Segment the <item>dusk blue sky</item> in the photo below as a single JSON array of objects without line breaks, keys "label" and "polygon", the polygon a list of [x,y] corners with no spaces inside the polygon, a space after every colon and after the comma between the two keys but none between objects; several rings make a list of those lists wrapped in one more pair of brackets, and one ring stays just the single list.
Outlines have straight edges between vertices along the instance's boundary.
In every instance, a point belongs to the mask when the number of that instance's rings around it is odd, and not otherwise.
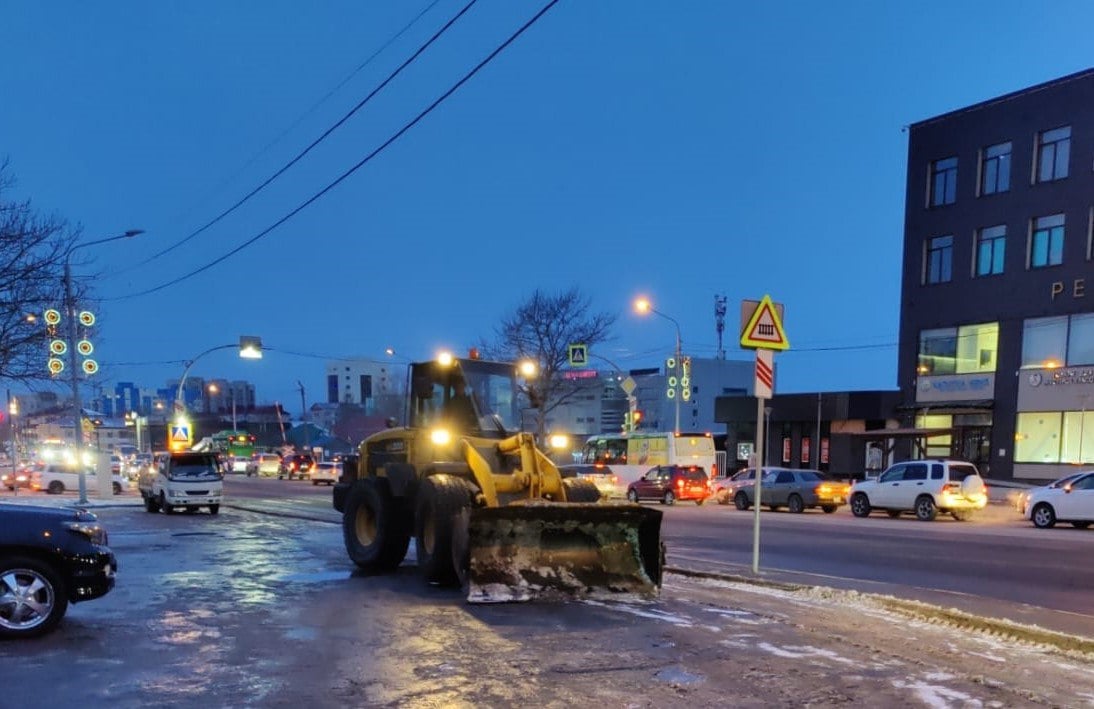
[{"label": "dusk blue sky", "polygon": [[85,250],[77,275],[97,274],[99,384],[127,381],[157,387],[182,374],[179,361],[248,333],[274,349],[260,362],[243,362],[227,351],[207,355],[191,371],[196,376],[242,378],[255,382],[258,400],[299,408],[296,380],[304,381],[310,402],[325,397],[325,361],[345,357],[384,359],[385,346],[416,360],[444,347],[466,352],[536,288],[555,293],[577,284],[596,309],[619,314],[613,340],[593,351],[626,367],[656,366],[675,344],[671,322],[634,315],[629,304],[641,293],[679,322],[686,353],[708,358],[717,352],[713,297],[729,299],[725,338],[729,358],[752,358],[737,346],[739,301],[768,295],[783,303],[791,351],[776,356],[779,392],[895,388],[908,123],[1090,67],[1091,2],[752,3],[562,0],[495,60],[389,148],[310,207],[228,260],[169,288],[133,297],[199,268],[262,231],[351,167],[437,98],[539,9],[543,1],[481,0],[414,64],[312,153],[238,211],[164,257],[137,265],[185,237],[259,184],[356,104],[467,1],[441,0],[376,58],[332,93],[369,57],[431,2],[262,2],[5,2],[0,25],[0,146],[21,197],[82,227],[86,241],[140,227],[143,237]]}]

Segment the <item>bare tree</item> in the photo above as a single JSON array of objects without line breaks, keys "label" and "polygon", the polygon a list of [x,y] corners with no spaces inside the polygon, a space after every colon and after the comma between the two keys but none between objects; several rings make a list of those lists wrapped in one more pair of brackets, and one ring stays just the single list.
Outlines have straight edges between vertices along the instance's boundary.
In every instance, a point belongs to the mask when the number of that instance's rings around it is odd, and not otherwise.
[{"label": "bare tree", "polygon": [[41,215],[32,208],[29,201],[15,201],[8,197],[15,183],[5,161],[0,163],[0,378],[23,381],[48,379],[48,331],[41,314],[48,308],[63,310],[63,273],[65,257],[78,234],[57,217]]},{"label": "bare tree", "polygon": [[583,344],[590,348],[610,339],[610,331],[616,319],[613,314],[602,312],[592,314],[590,301],[576,286],[556,295],[547,294],[537,289],[531,296],[501,321],[495,330],[496,340],[494,344],[485,344],[484,349],[491,358],[512,361],[529,358],[535,361],[540,369],[536,377],[527,381],[525,392],[534,407],[539,409],[536,425],[537,437],[542,440],[547,414],[570,400],[580,388],[575,383],[558,376],[569,363],[569,344]]}]

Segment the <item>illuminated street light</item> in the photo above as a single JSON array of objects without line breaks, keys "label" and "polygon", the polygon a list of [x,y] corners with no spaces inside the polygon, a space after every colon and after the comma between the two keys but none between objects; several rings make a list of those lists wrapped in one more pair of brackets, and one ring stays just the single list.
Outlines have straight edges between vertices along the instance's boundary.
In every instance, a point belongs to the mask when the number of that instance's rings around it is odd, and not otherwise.
[{"label": "illuminated street light", "polygon": [[527,379],[535,378],[538,373],[538,366],[536,362],[530,359],[523,359],[518,364],[518,370],[521,375]]},{"label": "illuminated street light", "polygon": [[[67,325],[70,378],[73,400],[74,442],[78,458],[83,442],[82,419],[82,404],[79,391],[79,372],[84,370],[77,366],[77,324],[78,320],[77,305],[73,294],[71,268],[70,262],[72,253],[79,249],[117,240],[130,238],[142,234],[143,230],[135,229],[115,236],[71,246],[65,253],[64,270],[65,309],[68,319]],[[85,466],[79,464],[78,482],[79,504],[87,504]],[[100,491],[111,489],[109,474],[104,482],[100,476]]]},{"label": "illuminated street light", "polygon": [[[680,377],[679,373],[682,361],[682,343],[679,323],[672,317],[655,309],[649,300],[643,297],[641,297],[635,300],[634,307],[637,313],[644,315],[648,313],[652,313],[668,320],[675,325],[676,338],[674,362],[676,371],[675,379]],[[675,407],[675,433],[680,433],[680,395],[673,395]],[[668,369],[666,366],[666,375]]]}]

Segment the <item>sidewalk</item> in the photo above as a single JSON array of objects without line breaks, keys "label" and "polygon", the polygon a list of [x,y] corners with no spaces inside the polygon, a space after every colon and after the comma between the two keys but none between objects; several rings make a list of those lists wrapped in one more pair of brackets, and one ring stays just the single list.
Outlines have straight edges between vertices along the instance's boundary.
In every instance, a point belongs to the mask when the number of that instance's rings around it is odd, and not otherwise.
[{"label": "sidewalk", "polygon": [[68,492],[57,495],[21,489],[14,492],[4,489],[0,494],[0,503],[38,506],[47,507],[59,507],[68,508],[77,507],[86,509],[124,507],[132,506],[139,507],[144,504],[138,492],[128,491],[118,495],[114,495],[109,499],[103,499],[98,496],[97,491],[88,493],[88,501],[84,504],[78,504],[78,493]]}]

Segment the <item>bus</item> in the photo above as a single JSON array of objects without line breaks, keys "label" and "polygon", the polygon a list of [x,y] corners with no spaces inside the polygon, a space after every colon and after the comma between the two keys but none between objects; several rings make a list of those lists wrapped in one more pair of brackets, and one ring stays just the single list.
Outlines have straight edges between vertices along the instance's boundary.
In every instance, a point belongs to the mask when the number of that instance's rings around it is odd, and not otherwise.
[{"label": "bus", "polygon": [[234,473],[244,473],[255,452],[256,437],[244,431],[233,430],[219,431],[212,436],[212,450],[225,455],[230,466],[229,470]]},{"label": "bus", "polygon": [[581,463],[608,466],[624,483],[634,482],[656,465],[668,465],[701,466],[711,479],[718,473],[716,452],[713,438],[710,433],[635,432],[629,433],[596,435],[587,439],[582,451]]}]

